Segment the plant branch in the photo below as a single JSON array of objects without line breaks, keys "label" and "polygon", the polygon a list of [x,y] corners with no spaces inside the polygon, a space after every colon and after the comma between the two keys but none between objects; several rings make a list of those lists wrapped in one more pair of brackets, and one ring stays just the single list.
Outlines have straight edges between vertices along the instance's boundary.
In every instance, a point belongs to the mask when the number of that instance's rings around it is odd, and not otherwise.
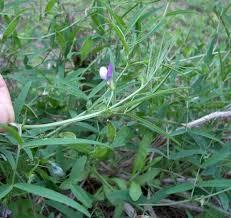
[{"label": "plant branch", "polygon": [[217,111],[219,112],[214,112],[204,116],[200,118],[185,124],[183,125],[187,128],[195,128],[200,126],[212,120],[219,119],[230,119],[231,117],[231,111]]}]

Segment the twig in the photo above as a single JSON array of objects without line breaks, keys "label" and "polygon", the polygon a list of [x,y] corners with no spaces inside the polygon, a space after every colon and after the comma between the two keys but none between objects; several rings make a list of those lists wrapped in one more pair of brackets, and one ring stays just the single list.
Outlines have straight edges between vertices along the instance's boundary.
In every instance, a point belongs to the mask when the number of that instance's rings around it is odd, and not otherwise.
[{"label": "twig", "polygon": [[219,112],[214,112],[204,116],[196,120],[190,122],[186,124],[184,124],[185,127],[190,128],[195,128],[201,126],[203,124],[215,119],[230,119],[231,117],[231,111],[217,111]]},{"label": "twig", "polygon": [[125,203],[124,205],[124,209],[125,213],[129,216],[127,217],[133,218],[137,217],[137,214],[135,210],[131,204],[127,203]]},{"label": "twig", "polygon": [[195,181],[195,179],[193,178],[188,178],[184,177],[182,178],[178,178],[174,179],[170,178],[166,178],[161,181],[162,184],[166,185],[175,184],[176,182],[179,183],[185,183],[189,182],[194,183]]},{"label": "twig", "polygon": [[165,199],[161,200],[161,203],[169,203],[171,204],[173,205],[169,205],[174,208],[186,209],[200,213],[204,211],[204,209],[203,208],[198,206],[198,205],[191,203],[186,203],[176,204],[172,204],[173,203],[175,202],[173,201],[168,199]]}]

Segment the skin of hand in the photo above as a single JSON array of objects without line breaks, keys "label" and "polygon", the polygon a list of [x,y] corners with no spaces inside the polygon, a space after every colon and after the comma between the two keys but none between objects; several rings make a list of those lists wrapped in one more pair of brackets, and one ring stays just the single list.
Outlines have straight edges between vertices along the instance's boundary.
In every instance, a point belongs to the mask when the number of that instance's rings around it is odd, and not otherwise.
[{"label": "skin of hand", "polygon": [[2,76],[0,74],[0,124],[2,124],[14,122],[15,118],[14,110],[12,104],[10,95],[6,84]]}]

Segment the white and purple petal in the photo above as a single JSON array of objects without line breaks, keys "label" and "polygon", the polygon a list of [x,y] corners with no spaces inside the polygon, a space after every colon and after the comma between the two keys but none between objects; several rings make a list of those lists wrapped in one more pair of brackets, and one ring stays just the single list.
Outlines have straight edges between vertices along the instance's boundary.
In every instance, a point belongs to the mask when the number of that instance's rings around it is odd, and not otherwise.
[{"label": "white and purple petal", "polygon": [[99,72],[101,79],[106,80],[107,80],[107,75],[108,69],[104,66],[102,66],[99,71]]}]

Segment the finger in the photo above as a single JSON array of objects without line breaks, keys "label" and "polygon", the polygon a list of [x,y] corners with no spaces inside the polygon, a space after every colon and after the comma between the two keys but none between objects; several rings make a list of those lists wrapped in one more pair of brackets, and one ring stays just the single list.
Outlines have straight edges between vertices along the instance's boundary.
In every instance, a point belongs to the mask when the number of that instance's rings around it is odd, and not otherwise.
[{"label": "finger", "polygon": [[2,76],[0,74],[0,104],[11,104],[11,100],[7,86]]},{"label": "finger", "polygon": [[0,123],[4,123],[13,122],[15,118],[14,112],[10,96],[7,86],[2,76],[0,74]]}]

